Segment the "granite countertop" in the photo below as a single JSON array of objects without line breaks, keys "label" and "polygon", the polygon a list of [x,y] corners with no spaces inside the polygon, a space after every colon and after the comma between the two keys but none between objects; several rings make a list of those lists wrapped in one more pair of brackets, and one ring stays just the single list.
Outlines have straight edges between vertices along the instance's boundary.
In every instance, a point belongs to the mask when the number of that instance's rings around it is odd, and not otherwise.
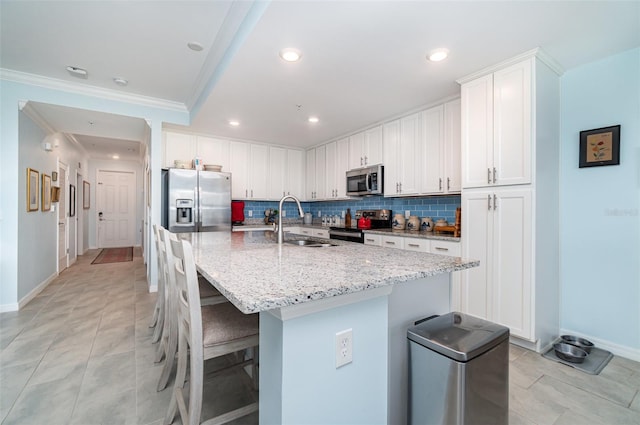
[{"label": "granite countertop", "polygon": [[455,242],[460,242],[461,237],[455,237],[450,234],[444,233],[437,233],[433,231],[430,232],[422,231],[396,230],[392,229],[372,229],[370,230],[365,230],[365,233],[375,234],[390,235],[406,237],[439,240]]},{"label": "granite countertop", "polygon": [[[479,261],[441,255],[398,250],[334,240],[327,241],[338,246],[319,248],[304,247],[287,244],[280,246],[276,243],[277,235],[271,231],[248,231],[244,232],[213,232],[180,234],[182,238],[192,241],[197,269],[243,313],[253,313],[361,291],[478,266]],[[287,239],[310,239],[304,237],[288,235]]]},{"label": "granite countertop", "polygon": [[[272,230],[276,227],[274,224],[246,224],[242,225],[236,225],[232,226],[232,232],[241,232],[267,230]],[[329,227],[318,224],[314,224],[308,225],[300,223],[291,222],[289,223],[285,222],[284,227],[284,231],[286,232],[288,228],[297,227],[304,228],[329,229]]]}]

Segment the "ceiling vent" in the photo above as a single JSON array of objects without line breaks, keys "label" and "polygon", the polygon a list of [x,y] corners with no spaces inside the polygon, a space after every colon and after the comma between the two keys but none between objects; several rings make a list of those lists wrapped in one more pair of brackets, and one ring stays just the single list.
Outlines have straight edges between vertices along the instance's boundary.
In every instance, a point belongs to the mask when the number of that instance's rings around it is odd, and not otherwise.
[{"label": "ceiling vent", "polygon": [[84,69],[72,66],[67,66],[66,69],[69,73],[71,75],[78,78],[87,79],[88,77],[88,72]]}]

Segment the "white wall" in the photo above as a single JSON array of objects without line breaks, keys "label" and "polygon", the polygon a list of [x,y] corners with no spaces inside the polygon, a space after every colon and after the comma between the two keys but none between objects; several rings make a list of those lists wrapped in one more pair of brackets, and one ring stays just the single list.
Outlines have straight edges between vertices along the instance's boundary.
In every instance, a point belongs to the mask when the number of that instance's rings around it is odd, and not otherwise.
[{"label": "white wall", "polygon": [[[562,77],[561,174],[561,331],[588,337],[596,343],[624,356],[640,360],[640,76],[640,47],[569,71]],[[583,168],[579,168],[579,131],[621,124],[620,165]]]},{"label": "white wall", "polygon": [[144,185],[143,187],[144,177],[143,168],[141,163],[136,161],[110,160],[90,160],[88,172],[85,178],[91,185],[91,197],[92,201],[88,216],[89,222],[88,228],[89,232],[88,242],[90,248],[97,248],[97,214],[98,214],[96,201],[97,175],[98,170],[105,171],[133,172],[136,178],[135,193],[136,212],[135,221],[135,246],[141,246],[142,224],[144,209]]}]

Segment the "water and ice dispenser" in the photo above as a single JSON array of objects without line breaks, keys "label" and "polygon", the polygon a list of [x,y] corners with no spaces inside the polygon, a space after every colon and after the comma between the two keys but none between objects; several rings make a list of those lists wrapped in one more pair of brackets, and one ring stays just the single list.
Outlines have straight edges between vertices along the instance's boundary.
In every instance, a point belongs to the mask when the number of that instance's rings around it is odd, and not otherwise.
[{"label": "water and ice dispenser", "polygon": [[193,224],[194,201],[191,199],[176,199],[176,212],[177,216],[176,219],[176,223],[181,224]]}]

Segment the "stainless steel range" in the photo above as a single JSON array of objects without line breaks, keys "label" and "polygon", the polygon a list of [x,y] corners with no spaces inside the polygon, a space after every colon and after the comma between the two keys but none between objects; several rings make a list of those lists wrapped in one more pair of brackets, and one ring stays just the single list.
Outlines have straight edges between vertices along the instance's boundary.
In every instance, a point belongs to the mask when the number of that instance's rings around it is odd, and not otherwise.
[{"label": "stainless steel range", "polygon": [[[346,228],[344,227],[330,227],[329,234],[331,239],[335,239],[360,243],[364,243],[364,230],[369,229],[374,229],[391,228],[392,220],[392,210],[380,209],[382,210],[357,210],[355,214],[354,221],[357,227]],[[368,219],[368,224],[362,223],[361,217],[362,218]]]}]

